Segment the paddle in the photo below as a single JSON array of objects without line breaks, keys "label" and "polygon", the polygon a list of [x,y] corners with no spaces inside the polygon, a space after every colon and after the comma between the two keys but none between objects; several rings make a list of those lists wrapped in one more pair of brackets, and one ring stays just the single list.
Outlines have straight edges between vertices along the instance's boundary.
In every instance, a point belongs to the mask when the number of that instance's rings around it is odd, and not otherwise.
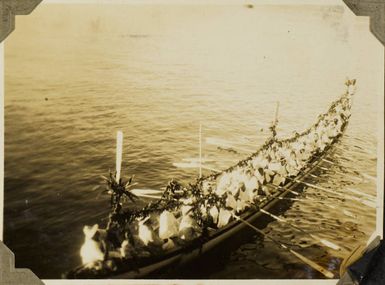
[{"label": "paddle", "polygon": [[285,187],[279,186],[269,183],[265,184],[264,185],[264,186],[280,190],[283,190],[288,191],[293,194],[297,196],[301,194],[300,193],[293,190],[289,189]]},{"label": "paddle", "polygon": [[349,188],[347,188],[347,190],[358,195],[366,197],[368,199],[373,201],[374,202],[376,201],[376,197],[362,192],[355,189]]},{"label": "paddle", "polygon": [[352,150],[352,148],[345,145],[346,146],[336,146],[336,148],[341,149],[339,150],[346,151],[348,148],[348,150],[357,151],[357,149],[359,149],[358,152],[363,153],[374,156],[376,156],[376,153],[372,152],[374,151],[369,151],[362,148],[358,146],[354,145],[352,146],[355,147],[355,150]]},{"label": "paddle", "polygon": [[260,209],[260,213],[261,212],[267,215],[280,222],[284,223],[288,225],[294,229],[299,231],[309,236],[318,242],[319,242],[330,248],[334,249],[335,250],[340,250],[340,247],[337,245],[325,239],[323,239],[314,234],[307,232],[300,228],[290,223],[285,219],[277,216],[263,209]]},{"label": "paddle", "polygon": [[348,199],[360,202],[365,205],[372,208],[376,208],[376,205],[372,202],[374,201],[369,201],[352,196],[347,194],[343,194],[326,188],[309,183],[302,181],[298,179],[288,177],[284,177],[287,179],[298,183],[303,184],[311,188],[323,191],[329,193],[334,194],[343,198],[348,198]]},{"label": "paddle", "polygon": [[201,160],[203,162],[214,162],[214,160],[212,159],[208,159],[207,157],[203,158],[202,156],[202,158],[196,157],[192,157],[188,158],[183,158],[182,161],[184,161],[194,163],[194,162],[197,163]]},{"label": "paddle", "polygon": [[[326,203],[322,201],[316,200],[309,197],[306,197],[306,199],[295,198],[281,197],[277,197],[278,199],[283,200],[295,201],[299,201],[304,202],[302,201],[307,201],[307,200],[313,203],[318,203],[322,205],[332,209],[336,209],[336,207]],[[346,210],[343,210],[343,213],[347,216],[355,218],[357,218],[357,216],[350,212]]]},{"label": "paddle", "polygon": [[174,166],[178,168],[200,168],[208,170],[215,172],[220,172],[222,171],[214,168],[213,168],[200,164],[197,162],[191,162],[187,163],[181,162],[183,163],[173,163],[173,167]]},{"label": "paddle", "polygon": [[316,263],[297,252],[273,238],[269,236],[261,230],[254,226],[252,224],[238,216],[234,214],[233,213],[234,218],[242,222],[262,235],[284,249],[288,251],[294,255],[302,261],[311,267],[324,275],[325,277],[330,278],[334,278],[334,274]]},{"label": "paddle", "polygon": [[207,144],[219,146],[224,149],[232,149],[238,151],[240,151],[246,153],[252,153],[255,151],[253,150],[247,149],[240,147],[235,146],[232,144],[224,140],[214,138],[208,137],[210,138],[206,138],[205,141]]},{"label": "paddle", "polygon": [[[350,174],[360,175],[360,176],[369,180],[371,180],[375,182],[377,181],[377,178],[365,173],[361,173],[353,171],[347,171],[347,173],[352,173]],[[335,165],[340,168],[342,168],[342,166],[336,163],[326,159],[322,159],[323,161],[333,165]],[[346,173],[340,173],[336,171],[334,171],[338,174],[345,175]],[[320,166],[321,169],[326,170],[331,170],[328,168],[321,168]],[[357,179],[359,178],[354,177]]]}]

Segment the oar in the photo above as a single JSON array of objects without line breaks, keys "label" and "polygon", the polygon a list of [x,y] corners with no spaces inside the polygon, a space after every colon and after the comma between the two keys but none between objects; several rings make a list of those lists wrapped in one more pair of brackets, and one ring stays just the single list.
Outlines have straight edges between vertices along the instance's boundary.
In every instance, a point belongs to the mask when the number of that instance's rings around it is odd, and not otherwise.
[{"label": "oar", "polygon": [[375,182],[377,181],[377,178],[372,176],[365,173],[361,173],[362,176],[366,178]]},{"label": "oar", "polygon": [[260,209],[260,213],[261,212],[267,215],[280,222],[284,223],[288,225],[294,229],[299,231],[309,236],[318,242],[319,242],[330,248],[331,248],[335,250],[340,250],[340,247],[337,245],[325,239],[323,239],[314,234],[310,233],[309,233],[298,227],[290,223],[285,219],[277,216],[263,209]]},{"label": "oar", "polygon": [[349,188],[347,188],[347,190],[358,195],[366,197],[368,199],[372,200],[374,202],[376,201],[376,197],[362,192],[355,189]]},{"label": "oar", "polygon": [[[364,173],[358,173],[351,171],[347,171],[348,173],[357,174],[369,180],[371,180],[375,182],[377,181],[377,178],[368,174]],[[322,161],[326,162],[330,164],[335,165],[341,168],[344,167],[336,163],[329,160],[323,158]],[[345,173],[340,173],[336,171],[335,171],[336,173],[345,175]],[[325,170],[329,170],[331,169],[325,168],[320,168]]]},{"label": "oar", "polygon": [[336,163],[324,158],[321,159],[321,160],[328,163],[335,165],[336,165]]},{"label": "oar", "polygon": [[298,183],[303,184],[311,188],[316,189],[333,194],[337,195],[343,198],[346,198],[360,202],[365,205],[369,207],[376,208],[376,205],[371,201],[369,201],[362,199],[349,195],[340,193],[326,188],[309,183],[296,179],[285,177],[288,179],[294,181]]},{"label": "oar", "polygon": [[200,165],[200,164],[196,162],[185,163],[181,162],[183,163],[173,163],[173,167],[174,166],[178,168],[197,168],[201,167],[203,169],[209,170],[215,172],[221,172],[221,170],[220,170],[203,165]]},{"label": "oar", "polygon": [[136,195],[145,194],[149,194],[151,195],[163,193],[165,191],[154,189],[131,189],[133,190],[129,190],[134,194]]},{"label": "oar", "polygon": [[232,144],[222,140],[208,137],[206,140],[205,140],[207,144],[219,146],[225,149],[233,149],[246,153],[253,153],[254,151],[255,150],[246,149],[241,147],[235,146]]},{"label": "oar", "polygon": [[204,165],[200,166],[204,169],[215,172],[220,172],[222,171],[214,168],[208,167]]},{"label": "oar", "polygon": [[315,167],[323,170],[327,171],[331,170],[329,168],[323,167],[319,165],[316,165]]},{"label": "oar", "polygon": [[303,199],[298,198],[294,198],[282,197],[276,197],[280,200],[284,200],[293,201],[302,201]]},{"label": "oar", "polygon": [[345,215],[353,218],[357,218],[357,215],[354,214],[349,211],[344,209],[343,212]]},{"label": "oar", "polygon": [[199,167],[199,163],[195,162],[190,162],[188,163],[182,162],[180,163],[173,163],[173,167],[174,166],[178,168],[197,168]]},{"label": "oar", "polygon": [[313,174],[309,173],[308,175],[314,178],[319,178],[319,177]]},{"label": "oar", "polygon": [[334,274],[316,263],[297,252],[285,245],[273,238],[269,236],[261,230],[251,224],[247,221],[234,214],[233,213],[234,218],[242,222],[262,235],[284,249],[288,251],[294,255],[302,261],[314,269],[318,271],[328,278],[333,278]]},{"label": "oar", "polygon": [[[280,200],[297,201],[302,201],[300,202],[307,201],[307,200],[313,203],[318,203],[322,205],[332,209],[336,209],[336,206],[334,206],[324,202],[324,201],[317,200],[310,197],[306,196],[306,199],[295,198],[281,197],[276,197]],[[343,210],[343,214],[350,217],[357,218],[357,216],[350,212],[346,210]]]},{"label": "oar", "polygon": [[160,196],[153,195],[147,194],[139,194],[136,196],[141,197],[155,199],[159,199],[162,197]]},{"label": "oar", "polygon": [[[376,156],[376,153],[372,152],[373,151],[368,151],[360,147],[356,146],[355,147],[354,145],[355,149],[359,149],[358,153],[359,152],[364,153],[369,155]],[[334,146],[338,149],[343,150],[341,151],[346,151],[347,147],[345,145],[345,147],[338,145]],[[347,149],[351,150],[353,149],[349,148]],[[355,151],[354,149],[353,151]]]},{"label": "oar", "polygon": [[[289,180],[292,181],[303,184],[311,188],[317,189],[320,190],[341,196],[344,198],[348,198],[362,203],[367,206],[372,208],[376,208],[376,204],[372,202],[375,202],[373,201],[369,201],[352,196],[348,195],[346,195],[327,189],[326,188],[311,184],[297,179],[284,176],[284,178]],[[279,189],[287,190],[292,193],[296,195],[299,195],[299,193],[281,186],[277,186],[273,184],[266,184],[266,186],[270,186]],[[350,214],[346,214],[352,217],[354,216],[353,214],[349,215]],[[317,176],[310,174],[314,177],[318,177]],[[317,166],[318,165],[314,166],[317,167]]]},{"label": "oar", "polygon": [[264,186],[280,190],[288,191],[293,194],[297,196],[301,194],[300,193],[295,191],[282,186],[278,186],[271,183],[266,183],[268,184],[264,184]]},{"label": "oar", "polygon": [[201,159],[202,161],[203,162],[214,162],[214,160],[212,159],[195,157],[191,157],[189,158],[183,158],[182,161],[184,161],[194,163],[198,163]]},{"label": "oar", "polygon": [[343,159],[347,161],[351,162],[352,160],[343,156],[339,155],[335,153],[332,155],[338,158]]},{"label": "oar", "polygon": [[[315,166],[315,168],[319,168],[326,171],[332,171],[332,172],[345,177],[346,176],[350,179],[354,179],[358,181],[362,181],[362,178],[359,178],[355,176],[347,175],[345,174],[347,173],[343,173],[333,170],[332,170],[329,168],[322,167],[318,166]],[[312,174],[310,174],[308,175],[314,178],[319,178],[319,176]]]}]

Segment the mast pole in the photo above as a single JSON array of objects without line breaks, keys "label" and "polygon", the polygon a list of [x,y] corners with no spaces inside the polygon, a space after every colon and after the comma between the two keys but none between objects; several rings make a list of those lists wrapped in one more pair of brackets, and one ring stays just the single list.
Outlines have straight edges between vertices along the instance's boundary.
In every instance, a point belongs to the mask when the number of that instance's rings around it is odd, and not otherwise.
[{"label": "mast pole", "polygon": [[203,177],[202,176],[202,125],[200,122],[199,131],[199,178]]},{"label": "mast pole", "polygon": [[274,125],[276,125],[278,121],[278,115],[280,102],[278,100],[276,104],[276,109],[275,116]]},{"label": "mast pole", "polygon": [[117,131],[117,135],[116,154],[116,180],[119,185],[119,182],[121,174],[122,153],[123,139],[123,135],[122,131]]},{"label": "mast pole", "polygon": [[271,127],[273,138],[277,137],[276,136],[276,126],[278,122],[278,118],[279,106],[279,101],[277,101],[275,115],[272,127]]}]

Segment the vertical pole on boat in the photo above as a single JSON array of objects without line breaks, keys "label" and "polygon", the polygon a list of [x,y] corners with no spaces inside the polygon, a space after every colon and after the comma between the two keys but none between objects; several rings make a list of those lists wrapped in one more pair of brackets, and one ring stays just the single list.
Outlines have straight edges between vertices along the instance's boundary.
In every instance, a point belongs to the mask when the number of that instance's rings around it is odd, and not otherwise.
[{"label": "vertical pole on boat", "polygon": [[279,107],[280,104],[278,100],[276,106],[275,118],[274,121],[274,125],[276,125],[278,121],[278,117]]},{"label": "vertical pole on boat", "polygon": [[119,183],[121,172],[122,154],[123,139],[123,135],[122,131],[118,131],[117,134],[116,154],[116,179],[117,183]]},{"label": "vertical pole on boat", "polygon": [[271,127],[272,135],[274,139],[276,136],[276,126],[278,122],[278,118],[279,106],[279,101],[277,101],[275,115],[274,120]]},{"label": "vertical pole on boat", "polygon": [[200,122],[199,131],[199,178],[203,177],[202,176],[202,125]]}]

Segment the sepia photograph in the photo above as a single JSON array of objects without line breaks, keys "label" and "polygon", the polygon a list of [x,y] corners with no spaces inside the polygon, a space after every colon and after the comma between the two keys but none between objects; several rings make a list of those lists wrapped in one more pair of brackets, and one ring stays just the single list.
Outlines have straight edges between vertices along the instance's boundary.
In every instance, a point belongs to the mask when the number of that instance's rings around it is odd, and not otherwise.
[{"label": "sepia photograph", "polygon": [[339,279],[345,272],[354,251],[368,246],[383,230],[384,98],[384,47],[369,29],[370,18],[357,16],[341,1],[204,1],[44,0],[27,16],[17,16],[15,29],[4,42],[4,164],[3,243],[15,254],[15,267],[30,269],[37,277],[48,281],[54,279],[236,280],[318,280]]}]

